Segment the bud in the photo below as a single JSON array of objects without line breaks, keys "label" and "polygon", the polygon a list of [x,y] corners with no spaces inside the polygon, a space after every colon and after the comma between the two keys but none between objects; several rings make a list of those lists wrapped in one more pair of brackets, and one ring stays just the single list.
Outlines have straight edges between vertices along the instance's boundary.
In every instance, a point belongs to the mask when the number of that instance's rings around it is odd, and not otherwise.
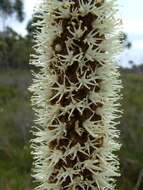
[{"label": "bud", "polygon": [[117,121],[120,116],[120,105],[118,101],[120,97],[121,82],[117,64],[117,56],[121,50],[119,39],[119,32],[121,21],[117,18],[118,6],[116,0],[43,0],[37,11],[38,20],[36,24],[38,29],[34,36],[35,40],[34,50],[35,50],[31,63],[40,69],[38,73],[33,74],[33,83],[29,90],[32,92],[32,103],[36,116],[35,125],[32,130],[34,137],[31,141],[32,152],[34,159],[34,171],[33,176],[39,183],[37,189],[42,190],[115,190],[115,177],[119,175],[119,162],[115,151],[119,150],[120,146],[118,142],[119,132],[116,126],[119,122]]}]

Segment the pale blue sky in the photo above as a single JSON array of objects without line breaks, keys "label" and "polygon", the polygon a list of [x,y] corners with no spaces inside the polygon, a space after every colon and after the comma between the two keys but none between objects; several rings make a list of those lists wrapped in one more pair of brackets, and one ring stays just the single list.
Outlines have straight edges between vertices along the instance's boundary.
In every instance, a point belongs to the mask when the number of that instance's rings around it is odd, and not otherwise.
[{"label": "pale blue sky", "polygon": [[[143,62],[143,0],[118,0],[118,2],[120,6],[120,15],[123,21],[123,30],[128,34],[129,38],[132,42],[132,48],[130,51],[126,51],[123,53],[122,60],[123,64],[125,64],[126,63],[128,59],[134,59],[136,63],[138,63]],[[41,1],[39,0],[24,0],[24,6],[26,17],[25,21],[22,23],[21,24],[17,22],[16,23],[14,19],[11,19],[8,21],[13,27],[16,30],[20,33],[24,35],[26,34],[26,32],[25,28],[28,21],[31,17],[33,11],[33,7]]]}]

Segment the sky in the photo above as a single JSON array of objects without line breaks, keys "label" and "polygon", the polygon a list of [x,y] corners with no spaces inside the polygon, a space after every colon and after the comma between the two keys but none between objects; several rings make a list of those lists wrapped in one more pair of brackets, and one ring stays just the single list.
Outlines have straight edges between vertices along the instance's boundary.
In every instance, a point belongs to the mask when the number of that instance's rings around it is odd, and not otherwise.
[{"label": "sky", "polygon": [[[136,64],[143,62],[143,0],[134,0],[136,1],[130,0],[117,0],[117,1],[119,5],[119,12],[121,19],[122,17],[123,25],[123,31],[128,34],[128,37],[129,39],[132,43],[132,48],[129,50],[125,50],[122,55],[121,58],[121,60],[122,64],[127,66],[128,59],[129,60],[134,60]],[[38,4],[41,1],[39,0],[24,0],[25,22],[21,23],[16,22],[14,18],[11,18],[8,22],[15,30],[23,35],[27,34],[26,33],[26,25],[29,19],[31,18],[33,11],[34,6]]]},{"label": "sky", "polygon": [[129,40],[132,42],[132,46],[131,50],[125,50],[122,55],[122,61],[121,61],[123,65],[127,65],[127,61],[130,60],[135,60],[133,61],[137,64],[143,63],[143,0],[137,0],[133,1],[129,0],[118,0],[119,3],[121,7],[120,8],[120,12],[123,22],[123,28],[124,30],[128,35]]}]

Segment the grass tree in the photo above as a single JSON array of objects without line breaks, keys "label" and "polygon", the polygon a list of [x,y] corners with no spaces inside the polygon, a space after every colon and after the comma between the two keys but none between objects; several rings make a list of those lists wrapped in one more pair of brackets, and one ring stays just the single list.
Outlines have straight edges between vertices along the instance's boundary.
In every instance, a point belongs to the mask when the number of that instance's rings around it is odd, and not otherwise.
[{"label": "grass tree", "polygon": [[119,136],[119,131],[116,126],[119,122],[120,112],[120,105],[118,101],[120,97],[121,82],[117,64],[117,56],[121,50],[119,39],[120,19],[117,17],[118,7],[116,0],[43,0],[39,7],[35,10],[40,14],[35,14],[38,18],[36,23],[37,29],[34,35],[35,43],[34,47],[35,53],[32,57],[31,63],[37,67],[39,71],[33,74],[33,83],[30,89],[33,93],[32,100],[32,104],[36,114],[35,125],[32,130],[34,137],[31,144],[34,161],[34,177],[39,183],[37,189],[44,190],[114,190],[116,185],[115,177],[119,176],[119,163],[118,158],[115,152],[120,149]]}]

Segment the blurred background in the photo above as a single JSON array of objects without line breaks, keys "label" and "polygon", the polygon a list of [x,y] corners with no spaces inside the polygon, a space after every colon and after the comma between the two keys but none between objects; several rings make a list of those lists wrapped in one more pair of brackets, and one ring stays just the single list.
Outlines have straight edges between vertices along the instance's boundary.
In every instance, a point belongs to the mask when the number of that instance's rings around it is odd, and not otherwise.
[{"label": "blurred background", "polygon": [[[32,136],[29,132],[30,128],[33,124],[33,113],[30,104],[30,95],[27,89],[31,82],[31,76],[29,63],[29,56],[32,51],[32,34],[33,28],[31,25],[33,7],[40,2],[37,0],[0,0],[0,190],[31,190],[33,187],[32,180],[30,176],[32,160],[29,147],[29,140]],[[118,0],[120,7],[120,15],[123,20],[123,38],[120,39],[124,46],[124,50],[119,59],[120,70],[124,88],[123,93],[124,98],[122,101],[122,105],[124,112],[119,128],[121,131],[121,142],[123,145],[119,153],[119,155],[121,162],[121,171],[122,175],[118,180],[118,190],[143,190],[143,10],[143,0],[137,0],[134,2],[130,0]]]}]

